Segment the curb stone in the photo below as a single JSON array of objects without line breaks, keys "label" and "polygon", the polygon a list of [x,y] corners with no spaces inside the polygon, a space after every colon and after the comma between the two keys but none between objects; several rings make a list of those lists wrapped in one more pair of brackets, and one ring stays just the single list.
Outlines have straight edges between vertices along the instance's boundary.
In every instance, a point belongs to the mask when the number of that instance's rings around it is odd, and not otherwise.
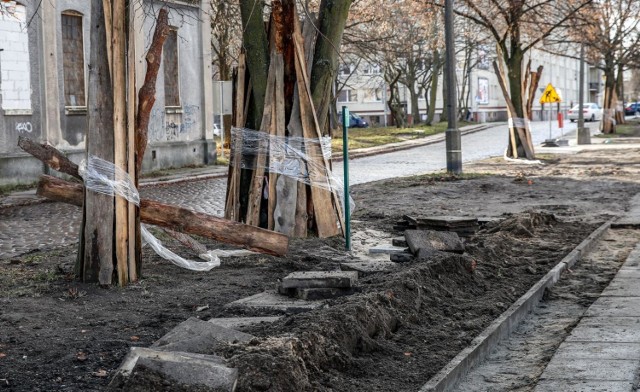
[{"label": "curb stone", "polygon": [[590,234],[539,281],[513,304],[472,341],[470,345],[453,358],[445,367],[421,387],[420,392],[442,392],[450,390],[455,386],[458,380],[487,356],[501,340],[507,338],[532,309],[536,307],[547,288],[552,287],[560,278],[563,272],[571,267],[593,248],[596,242],[606,233],[617,218],[613,218],[603,224]]}]

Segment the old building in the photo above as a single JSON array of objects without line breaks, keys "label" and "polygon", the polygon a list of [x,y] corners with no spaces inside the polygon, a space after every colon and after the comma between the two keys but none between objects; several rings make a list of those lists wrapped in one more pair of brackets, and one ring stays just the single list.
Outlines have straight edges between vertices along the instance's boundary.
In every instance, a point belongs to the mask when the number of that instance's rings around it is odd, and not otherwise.
[{"label": "old building", "polygon": [[[86,139],[91,130],[86,129],[87,97],[91,92],[87,75],[90,46],[89,28],[91,21],[90,0],[30,0],[10,1],[2,0],[0,7],[0,184],[23,183],[33,182],[46,170],[41,163],[20,150],[17,146],[18,137],[22,135],[54,146],[64,151],[76,162],[83,158]],[[152,38],[157,13],[162,5],[169,7],[169,21],[172,28],[163,49],[163,58],[157,82],[157,92],[149,129],[149,143],[143,166],[143,172],[171,167],[212,163],[214,159],[211,51],[210,46],[211,35],[207,11],[208,2],[199,0],[171,1],[137,0],[131,14],[133,30],[135,34],[136,82],[139,86],[143,83],[146,67],[144,56]]]}]

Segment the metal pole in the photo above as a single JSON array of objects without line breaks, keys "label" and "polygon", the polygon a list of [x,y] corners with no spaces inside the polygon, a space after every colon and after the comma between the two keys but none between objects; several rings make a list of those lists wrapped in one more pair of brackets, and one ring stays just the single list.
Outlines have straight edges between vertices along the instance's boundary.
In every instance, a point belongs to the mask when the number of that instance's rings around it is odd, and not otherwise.
[{"label": "metal pole", "polygon": [[343,160],[344,182],[344,209],[345,231],[346,250],[351,251],[350,228],[350,211],[349,188],[349,169],[348,146],[349,111],[347,106],[342,106],[342,117],[343,139]]},{"label": "metal pole", "polygon": [[577,144],[590,144],[590,132],[588,128],[585,128],[584,121],[584,115],[583,111],[584,107],[585,74],[584,63],[584,44],[582,44],[580,54],[580,61],[579,84],[579,106],[578,110],[577,139]]},{"label": "metal pole", "polygon": [[453,8],[453,0],[446,0],[445,7],[445,33],[446,55],[446,64],[447,70],[446,74],[447,92],[447,102],[448,128],[446,131],[446,150],[447,172],[454,174],[462,174],[461,134],[457,126],[457,100],[455,56],[455,49],[453,25],[454,21]]}]

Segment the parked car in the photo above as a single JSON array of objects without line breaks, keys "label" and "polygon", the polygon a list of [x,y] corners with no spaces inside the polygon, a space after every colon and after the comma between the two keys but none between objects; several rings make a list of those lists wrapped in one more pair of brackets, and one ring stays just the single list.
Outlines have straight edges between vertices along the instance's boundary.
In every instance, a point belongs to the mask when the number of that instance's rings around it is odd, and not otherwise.
[{"label": "parked car", "polygon": [[[352,128],[365,128],[369,127],[369,124],[363,118],[356,114],[350,112],[349,115],[349,127]],[[339,112],[339,118],[341,122],[342,120],[342,112]]]},{"label": "parked car", "polygon": [[624,109],[625,115],[633,115],[640,116],[640,102],[636,102],[634,103],[629,103]]},{"label": "parked car", "polygon": [[[602,110],[597,103],[583,103],[583,113],[585,121],[597,121],[601,120],[602,116]],[[579,105],[576,105],[568,111],[567,118],[572,122],[578,120],[579,112]]]}]

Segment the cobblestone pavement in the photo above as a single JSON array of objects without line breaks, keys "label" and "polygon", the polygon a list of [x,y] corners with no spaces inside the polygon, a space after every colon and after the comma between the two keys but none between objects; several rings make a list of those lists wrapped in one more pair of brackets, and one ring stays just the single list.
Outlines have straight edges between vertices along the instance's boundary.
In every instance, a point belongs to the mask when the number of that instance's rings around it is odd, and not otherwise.
[{"label": "cobblestone pavement", "polygon": [[[17,207],[0,209],[0,260],[7,259],[36,250],[46,250],[72,244],[77,242],[81,216],[81,209],[75,206],[54,202],[47,202]],[[143,187],[141,191],[142,197],[176,205],[218,216],[222,216],[224,207],[224,197],[226,190],[226,178],[186,182],[150,187]]]},{"label": "cobblestone pavement", "polygon": [[[38,249],[49,249],[74,243],[77,239],[81,215],[80,208],[59,203],[47,202],[22,207],[0,208],[0,260],[9,258]],[[356,159],[350,162],[350,172],[351,184],[355,184],[395,177],[412,175],[446,168],[444,142],[440,142],[431,145],[374,156]],[[160,185],[151,187],[143,187],[141,193],[143,197],[184,207],[218,216],[223,216],[226,178],[218,178]],[[502,154],[507,138],[507,127],[502,125],[462,137],[464,162]],[[532,132],[535,144],[542,142],[548,135],[548,127],[545,122],[532,123]],[[336,173],[342,173],[342,162],[336,162],[334,168]],[[575,128],[575,124],[568,124],[568,131]]]}]

